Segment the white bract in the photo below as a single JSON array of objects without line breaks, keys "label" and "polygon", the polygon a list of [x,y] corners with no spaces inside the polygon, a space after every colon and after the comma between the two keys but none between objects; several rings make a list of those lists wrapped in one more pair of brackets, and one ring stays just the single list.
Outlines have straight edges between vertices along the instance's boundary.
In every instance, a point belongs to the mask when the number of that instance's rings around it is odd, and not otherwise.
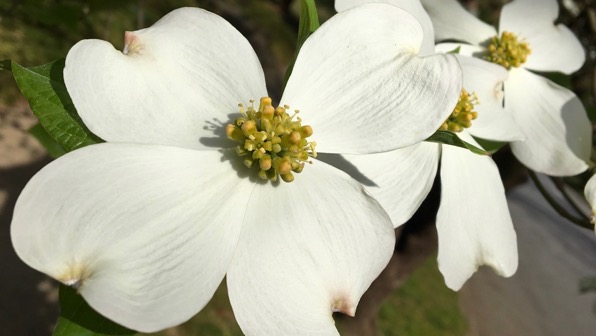
[{"label": "white bract", "polygon": [[515,0],[503,6],[500,17],[499,30],[482,22],[468,12],[455,0],[421,0],[427,10],[435,27],[437,42],[448,39],[466,42],[473,45],[461,45],[461,53],[488,59],[509,69],[509,78],[504,82],[505,108],[512,115],[525,139],[511,142],[512,151],[521,162],[532,170],[556,176],[579,174],[587,169],[590,156],[592,129],[583,106],[574,93],[530,71],[555,71],[570,74],[578,70],[585,62],[585,53],[579,41],[567,27],[561,24],[554,25],[559,10],[557,0]]},{"label": "white bract", "polygon": [[[410,14],[387,4],[370,4],[336,15],[316,31],[304,44],[280,102],[300,110],[299,114],[272,128],[264,121],[291,117],[268,105],[258,107],[260,124],[245,121],[252,115],[238,113],[238,104],[267,96],[263,72],[254,51],[244,37],[219,16],[199,9],[185,8],[171,12],[150,28],[126,34],[123,54],[104,41],[82,40],[69,51],[64,72],[65,84],[84,123],[107,143],[89,146],[68,154],[49,164],[31,179],[17,201],[10,233],[16,252],[30,266],[76,288],[93,308],[116,322],[140,331],[155,331],[184,322],[205,306],[225,276],[234,313],[244,333],[251,335],[338,334],[331,313],[337,311],[353,315],[360,297],[385,266],[393,253],[395,236],[389,216],[359,183],[341,171],[315,159],[314,143],[301,144],[301,137],[312,136],[319,152],[369,154],[411,145],[428,137],[447,118],[461,91],[461,71],[454,56],[417,57],[423,38],[420,25]],[[262,181],[261,170],[271,179],[290,171],[296,173],[293,183]],[[296,154],[298,158],[287,161],[280,153]],[[266,169],[280,161],[272,175]],[[255,158],[259,167],[246,168]],[[293,130],[279,139],[285,128]]]},{"label": "white bract", "polygon": [[586,198],[590,206],[592,213],[591,211],[590,221],[594,226],[595,224],[595,232],[596,230],[596,175],[593,175],[588,181],[585,186],[584,191],[585,198]]},{"label": "white bract", "polygon": [[[447,285],[457,291],[480,265],[491,265],[499,275],[510,276],[517,270],[518,260],[516,238],[498,169],[490,157],[477,155],[468,150],[452,146],[429,143],[421,143],[402,149],[370,155],[342,155],[342,161],[337,157],[329,157],[329,161],[340,167],[346,167],[346,162],[353,167],[349,172],[364,185],[386,210],[396,226],[405,223],[414,213],[428,194],[434,182],[439,162],[441,162],[441,200],[436,222],[439,240],[438,263]],[[503,97],[500,88],[508,73],[501,67],[484,61],[461,55],[456,55],[464,72],[463,87],[468,91],[476,93],[480,102],[475,108],[479,117],[472,121],[472,126],[456,133],[463,140],[480,147],[469,134],[486,139],[508,141],[521,138],[520,133],[502,106]],[[385,1],[406,10],[418,19],[426,33],[424,45],[428,45],[426,55],[434,54],[433,29],[430,19],[418,1],[404,0]],[[340,10],[371,1],[365,0],[335,0],[336,8]]]}]

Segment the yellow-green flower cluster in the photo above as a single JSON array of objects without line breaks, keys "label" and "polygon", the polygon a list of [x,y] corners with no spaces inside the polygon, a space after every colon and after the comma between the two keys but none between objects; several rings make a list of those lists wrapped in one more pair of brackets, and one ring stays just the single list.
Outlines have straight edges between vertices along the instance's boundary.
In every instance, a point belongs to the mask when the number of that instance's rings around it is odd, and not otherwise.
[{"label": "yellow-green flower cluster", "polygon": [[254,100],[245,112],[243,104],[239,105],[242,116],[236,119],[234,123],[226,125],[226,133],[227,137],[240,143],[236,148],[237,155],[244,157],[244,165],[249,168],[255,165],[259,168],[258,175],[261,179],[276,181],[279,175],[286,182],[291,182],[295,179],[293,173],[300,173],[310,157],[316,157],[315,142],[309,142],[305,140],[313,134],[312,128],[308,125],[302,126],[300,117],[296,117],[297,111],[291,116],[286,112],[289,108],[288,106],[274,108],[270,97],[264,97],[260,99],[259,110],[254,109]]},{"label": "yellow-green flower cluster", "polygon": [[499,64],[508,69],[520,66],[527,61],[527,57],[531,52],[528,43],[519,39],[514,33],[504,31],[501,35],[501,37],[495,36],[491,39],[488,47],[489,55],[484,58],[493,63]]},{"label": "yellow-green flower cluster", "polygon": [[465,89],[462,89],[459,99],[452,113],[440,127],[439,130],[455,132],[461,132],[465,128],[471,127],[473,120],[477,118],[478,114],[474,109],[475,105],[479,104],[477,95],[473,91],[470,95]]}]

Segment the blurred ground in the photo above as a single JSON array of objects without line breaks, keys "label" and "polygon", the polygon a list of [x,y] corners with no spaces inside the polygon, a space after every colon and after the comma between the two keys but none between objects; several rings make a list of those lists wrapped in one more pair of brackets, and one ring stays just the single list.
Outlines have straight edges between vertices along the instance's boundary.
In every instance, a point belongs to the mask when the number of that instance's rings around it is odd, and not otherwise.
[{"label": "blurred ground", "polygon": [[[510,209],[518,237],[519,266],[515,275],[508,279],[497,276],[489,269],[483,268],[471,278],[460,292],[460,301],[470,329],[468,335],[481,336],[524,335],[524,336],[557,335],[590,336],[596,335],[596,293],[580,293],[580,283],[582,279],[596,278],[596,236],[593,232],[575,226],[560,217],[547,203],[533,184],[529,182],[517,187],[509,193],[508,197]],[[556,190],[551,185],[551,191]]]},{"label": "blurred ground", "polygon": [[10,107],[0,106],[0,265],[3,271],[0,280],[0,335],[47,335],[51,331],[51,327],[57,316],[57,291],[56,286],[51,280],[39,273],[25,266],[17,257],[10,242],[9,227],[13,208],[19,193],[33,174],[43,167],[49,160],[45,155],[45,150],[27,133],[27,129],[37,122],[26,103],[20,102]]}]

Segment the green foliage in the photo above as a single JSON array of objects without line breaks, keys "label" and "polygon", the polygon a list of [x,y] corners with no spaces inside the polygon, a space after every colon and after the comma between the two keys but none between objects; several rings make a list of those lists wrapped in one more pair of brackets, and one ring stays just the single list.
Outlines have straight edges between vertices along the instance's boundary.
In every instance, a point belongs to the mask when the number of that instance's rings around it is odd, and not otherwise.
[{"label": "green foliage", "polygon": [[290,76],[297,57],[302,46],[308,37],[320,26],[318,16],[315,0],[301,0],[301,11],[300,18],[297,41],[296,50],[294,58],[289,65],[284,78],[284,88]]},{"label": "green foliage", "polygon": [[234,314],[230,303],[225,280],[219,287],[210,301],[204,308],[189,321],[177,327],[174,332],[168,330],[150,334],[141,334],[145,336],[171,336],[169,335],[186,336],[202,335],[209,336],[240,336],[244,335],[236,322]]},{"label": "green foliage", "polygon": [[[378,335],[385,335],[389,336],[398,335],[422,335],[457,336],[466,334],[466,322],[459,308],[457,293],[452,291],[445,286],[443,278],[438,269],[436,256],[432,256],[412,274],[402,287],[392,293],[382,305],[377,319]],[[222,283],[209,304],[190,320],[175,329],[151,334],[141,334],[153,336],[166,336],[174,334],[180,336],[202,335],[215,336],[239,336],[243,335],[234,317],[228,296],[225,283]],[[349,334],[343,327],[341,319],[337,323],[341,334]]]},{"label": "green foliage", "polygon": [[315,0],[301,0],[301,11],[297,42],[297,54],[303,44],[310,35],[320,26],[318,16]]},{"label": "green foliage", "polygon": [[596,106],[591,106],[586,109],[587,111],[588,117],[592,123],[596,123]]},{"label": "green foliage", "polygon": [[465,335],[467,330],[466,322],[459,308],[457,293],[452,291],[445,286],[443,278],[439,272],[435,256],[429,258],[424,264],[415,271],[402,287],[393,293],[381,307],[378,317],[377,322],[380,335],[390,336],[405,335],[424,335],[447,336]]},{"label": "green foliage", "polygon": [[13,75],[21,92],[28,100],[32,110],[49,136],[67,152],[88,145],[103,141],[92,134],[85,126],[78,115],[66,88],[63,78],[64,58],[45,65],[29,68],[22,67],[15,62],[11,64]]},{"label": "green foliage", "polygon": [[79,294],[72,288],[61,284],[60,289],[59,298],[61,310],[57,325],[52,336],[125,336],[137,334],[136,332],[123,327],[107,319],[99,314],[89,306]]},{"label": "green foliage", "polygon": [[556,72],[541,72],[540,74],[545,77],[549,79],[557,84],[566,88],[571,89],[572,85],[570,76],[562,73]]},{"label": "green foliage", "polygon": [[55,159],[65,154],[66,152],[62,146],[53,139],[41,125],[38,123],[29,129],[29,133],[37,139],[40,144],[42,144],[47,151],[50,156]]},{"label": "green foliage", "polygon": [[464,141],[455,134],[455,133],[447,131],[441,131],[437,131],[427,139],[424,141],[434,142],[442,144],[455,146],[467,149],[476,154],[483,155],[490,155],[488,152],[469,143]]},{"label": "green foliage", "polygon": [[453,54],[459,54],[461,49],[461,47],[459,44],[456,48],[446,53]]},{"label": "green foliage", "polygon": [[493,141],[480,138],[475,138],[479,145],[489,153],[492,154],[496,152],[501,149],[501,148],[507,144],[506,142]]},{"label": "green foliage", "polygon": [[7,59],[8,60],[1,60],[0,63],[0,71],[4,70],[11,71],[11,61]]}]

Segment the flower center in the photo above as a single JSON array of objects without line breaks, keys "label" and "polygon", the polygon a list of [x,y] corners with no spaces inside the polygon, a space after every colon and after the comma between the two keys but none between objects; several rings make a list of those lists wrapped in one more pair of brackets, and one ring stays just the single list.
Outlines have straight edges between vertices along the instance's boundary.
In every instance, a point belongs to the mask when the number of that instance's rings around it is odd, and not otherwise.
[{"label": "flower center", "polygon": [[471,94],[464,89],[462,89],[459,99],[451,115],[447,119],[439,128],[438,130],[456,132],[461,132],[465,128],[471,127],[472,121],[477,118],[478,114],[474,109],[475,105],[478,105],[479,103],[476,93],[472,92]]},{"label": "flower center", "polygon": [[239,105],[242,116],[236,119],[234,123],[226,126],[226,134],[229,139],[240,142],[235,151],[240,157],[244,157],[244,163],[246,167],[250,168],[256,165],[258,169],[258,176],[262,179],[268,179],[275,182],[280,175],[284,182],[291,182],[295,179],[293,173],[300,173],[303,169],[306,162],[311,163],[308,157],[316,157],[315,142],[309,142],[305,139],[314,134],[312,129],[309,125],[302,126],[302,119],[296,116],[299,111],[295,111],[293,115],[288,115],[289,105],[275,108],[271,105],[272,101],[268,96],[260,99],[259,109],[255,111],[253,99],[246,111],[243,103]]},{"label": "flower center", "polygon": [[486,60],[501,65],[509,70],[513,67],[518,67],[525,63],[528,55],[531,53],[528,43],[523,40],[521,40],[513,33],[505,31],[501,35],[501,37],[495,36],[491,39],[488,47],[489,55],[485,57]]}]

